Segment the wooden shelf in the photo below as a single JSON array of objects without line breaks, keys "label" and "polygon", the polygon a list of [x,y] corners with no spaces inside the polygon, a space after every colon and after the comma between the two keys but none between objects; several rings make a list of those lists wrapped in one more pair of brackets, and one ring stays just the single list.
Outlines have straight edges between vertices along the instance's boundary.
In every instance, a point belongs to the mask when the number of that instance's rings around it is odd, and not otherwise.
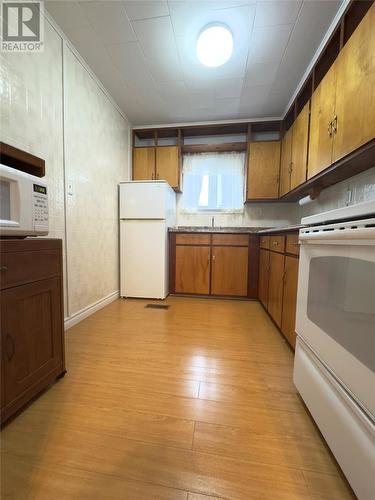
[{"label": "wooden shelf", "polygon": [[45,176],[45,161],[42,159],[24,151],[7,144],[0,142],[0,162],[5,165],[15,168],[19,170],[36,176],[41,177]]}]

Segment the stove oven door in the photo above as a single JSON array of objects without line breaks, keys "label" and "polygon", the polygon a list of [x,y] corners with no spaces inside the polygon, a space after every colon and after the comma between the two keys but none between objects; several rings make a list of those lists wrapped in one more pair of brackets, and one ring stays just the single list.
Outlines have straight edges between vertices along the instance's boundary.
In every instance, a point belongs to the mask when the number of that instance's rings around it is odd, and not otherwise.
[{"label": "stove oven door", "polygon": [[353,229],[353,240],[347,239],[347,232],[341,234],[336,231],[330,232],[326,230],[324,234],[300,234],[301,247],[297,307],[296,329],[297,333],[364,410],[375,420],[375,228],[368,228],[366,238],[354,239],[355,229]]}]

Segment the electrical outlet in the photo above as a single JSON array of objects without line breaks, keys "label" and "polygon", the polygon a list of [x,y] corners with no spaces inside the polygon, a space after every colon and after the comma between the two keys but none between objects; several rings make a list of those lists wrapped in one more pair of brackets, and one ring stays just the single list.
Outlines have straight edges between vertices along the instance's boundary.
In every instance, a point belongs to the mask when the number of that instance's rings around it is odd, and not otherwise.
[{"label": "electrical outlet", "polygon": [[353,194],[352,189],[348,188],[347,192],[346,193],[346,204],[347,206],[351,204],[352,202],[352,198]]}]

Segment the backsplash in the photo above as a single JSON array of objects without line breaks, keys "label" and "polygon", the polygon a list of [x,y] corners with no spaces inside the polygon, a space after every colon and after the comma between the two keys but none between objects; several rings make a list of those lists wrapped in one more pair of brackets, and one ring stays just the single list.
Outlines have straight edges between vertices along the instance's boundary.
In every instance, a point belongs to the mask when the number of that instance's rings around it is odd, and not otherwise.
[{"label": "backsplash", "polygon": [[[45,159],[49,195],[50,227],[49,237],[62,239],[64,250],[64,280],[65,318],[70,317],[119,290],[118,223],[118,182],[129,179],[130,171],[129,158],[130,126],[85,67],[76,57],[63,39],[45,18],[45,47],[43,52],[32,54],[0,54],[0,85],[1,140]],[[67,194],[65,187],[68,182],[73,182],[73,196]]]}]

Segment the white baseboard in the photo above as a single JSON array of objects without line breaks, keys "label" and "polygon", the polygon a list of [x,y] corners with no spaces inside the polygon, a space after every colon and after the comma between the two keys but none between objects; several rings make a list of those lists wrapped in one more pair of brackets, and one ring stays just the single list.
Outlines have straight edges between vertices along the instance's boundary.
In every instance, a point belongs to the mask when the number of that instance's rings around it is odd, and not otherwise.
[{"label": "white baseboard", "polygon": [[64,323],[65,330],[67,330],[89,316],[119,298],[119,291],[115,291],[90,305],[73,314],[71,317],[65,318]]}]

